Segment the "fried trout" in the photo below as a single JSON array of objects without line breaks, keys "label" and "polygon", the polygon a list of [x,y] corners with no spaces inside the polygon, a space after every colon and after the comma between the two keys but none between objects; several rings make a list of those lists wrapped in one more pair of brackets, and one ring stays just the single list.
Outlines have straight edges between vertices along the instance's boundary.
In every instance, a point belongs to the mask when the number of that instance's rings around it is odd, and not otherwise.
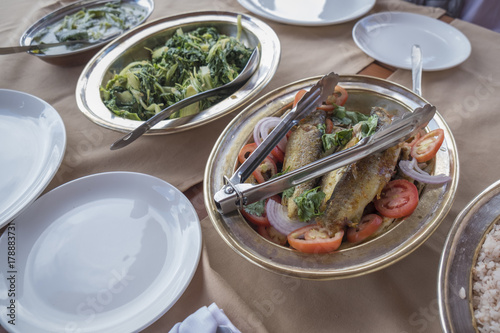
[{"label": "fried trout", "polygon": [[[326,205],[334,190],[337,184],[346,170],[347,166],[331,171],[323,176],[320,183],[321,191],[325,193],[325,197],[320,207],[320,210],[323,211],[326,209]],[[345,145],[341,150],[347,149],[353,146],[359,142],[359,138],[355,136]]]},{"label": "fried trout", "polygon": [[[365,208],[375,197],[379,196],[382,190],[392,177],[400,154],[400,149],[399,145],[380,152],[370,155],[348,166],[343,173],[339,180],[335,184],[333,192],[326,204],[326,208],[323,214],[316,219],[317,223],[335,233],[347,226],[355,226],[360,220]],[[374,108],[371,113],[379,115],[379,121],[378,128],[391,122],[391,118],[383,108]]]},{"label": "fried trout", "polygon": [[[325,123],[326,113],[321,110],[316,110],[307,117],[291,130],[291,133],[288,139],[283,166],[283,170],[292,171],[311,163],[319,159],[322,152],[322,141],[321,139],[322,133],[318,126]],[[282,199],[282,204],[286,206],[289,218],[297,218],[298,208],[294,200],[296,198],[306,191],[314,188],[316,181],[310,180],[296,186],[291,197]]]}]

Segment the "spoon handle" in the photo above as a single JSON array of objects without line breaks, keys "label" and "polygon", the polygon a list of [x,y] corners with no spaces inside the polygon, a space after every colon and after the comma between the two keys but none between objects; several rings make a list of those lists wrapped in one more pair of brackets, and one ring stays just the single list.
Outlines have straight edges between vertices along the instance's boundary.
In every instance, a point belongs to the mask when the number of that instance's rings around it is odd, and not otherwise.
[{"label": "spoon handle", "polygon": [[420,46],[416,44],[413,44],[411,53],[412,69],[413,91],[420,96],[421,96],[421,88],[422,66],[422,52]]},{"label": "spoon handle", "polygon": [[213,89],[211,90],[205,91],[195,95],[191,96],[165,108],[161,111],[153,116],[129,133],[111,145],[110,149],[114,150],[122,148],[126,146],[134,141],[158,123],[163,120],[169,117],[174,113],[179,110],[196,102],[205,98],[220,94],[220,89]]},{"label": "spoon handle", "polygon": [[86,40],[68,40],[63,42],[51,43],[34,44],[22,46],[2,47],[0,49],[0,55],[10,54],[17,53],[26,52],[43,53],[43,49],[44,50],[54,47],[63,46],[69,46],[78,44],[91,45],[109,41],[122,33],[121,31],[115,33],[104,38],[92,41]]},{"label": "spoon handle", "polygon": [[70,41],[57,43],[45,44],[37,44],[22,46],[18,46],[4,47],[0,48],[0,55],[27,52],[36,52],[43,53],[42,49],[45,49],[58,46],[62,46],[66,45],[66,46],[78,44],[93,44],[92,42],[81,40],[76,41]]},{"label": "spoon handle", "polygon": [[167,107],[144,122],[139,126],[111,145],[110,149],[113,150],[119,149],[126,146],[134,141],[145,133],[155,125],[161,121],[171,116],[175,112],[189,105],[206,98],[218,95],[230,95],[243,86],[250,78],[257,69],[260,56],[258,48],[255,48],[250,57],[246,65],[238,76],[232,81],[221,86],[208,90],[199,93],[186,98],[172,105]]}]

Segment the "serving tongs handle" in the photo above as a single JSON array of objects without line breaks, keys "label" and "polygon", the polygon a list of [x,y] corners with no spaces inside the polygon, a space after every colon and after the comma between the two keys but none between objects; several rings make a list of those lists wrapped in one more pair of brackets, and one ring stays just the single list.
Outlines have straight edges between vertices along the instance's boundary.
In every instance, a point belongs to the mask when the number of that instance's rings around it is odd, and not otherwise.
[{"label": "serving tongs handle", "polygon": [[213,196],[219,213],[226,214],[237,209],[241,209],[245,205],[252,203],[282,192],[289,188],[355,162],[373,153],[387,149],[412,137],[420,130],[424,128],[433,117],[436,111],[435,107],[427,104],[422,107],[415,109],[414,112],[405,114],[402,118],[393,121],[391,125],[382,128],[371,136],[364,138],[355,146],[323,158],[308,165],[267,181],[261,184],[245,184],[232,183],[229,179],[227,184]]},{"label": "serving tongs handle", "polygon": [[294,108],[292,108],[271,132],[246,160],[241,165],[238,169],[228,181],[228,185],[243,183],[262,162],[265,158],[287,133],[294,126],[298,124],[300,120],[307,116],[310,112],[316,109],[316,107],[320,106],[327,96],[333,93],[339,78],[337,74],[332,72],[322,77],[308,92],[307,91]]}]

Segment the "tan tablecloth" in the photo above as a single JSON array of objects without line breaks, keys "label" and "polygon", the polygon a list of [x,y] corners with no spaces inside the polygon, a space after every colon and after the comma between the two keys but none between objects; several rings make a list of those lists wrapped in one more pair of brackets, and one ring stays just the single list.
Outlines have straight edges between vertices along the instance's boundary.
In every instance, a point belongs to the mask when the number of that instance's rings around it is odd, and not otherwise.
[{"label": "tan tablecloth", "polygon": [[[457,141],[461,166],[459,191],[452,210],[436,234],[410,256],[384,270],[354,279],[335,281],[308,281],[280,276],[263,270],[251,264],[232,251],[215,232],[209,220],[202,220],[203,250],[200,264],[189,287],[173,308],[144,332],[166,332],[176,323],[203,306],[215,302],[243,332],[440,332],[436,293],[436,280],[440,252],[445,235],[457,213],[481,190],[500,177],[495,170],[500,158],[494,152],[499,143],[496,107],[500,104],[499,89],[500,70],[496,65],[500,56],[500,35],[464,22],[456,21],[452,23],[471,39],[473,50],[469,60],[457,68],[435,73],[423,73],[423,96],[436,105],[449,123]],[[111,152],[108,146],[122,135],[97,126],[84,117],[77,108],[74,95],[75,86],[83,66],[63,68],[45,63],[28,54],[0,56],[0,88],[19,90],[38,96],[54,106],[62,116],[67,130],[68,144],[64,161],[49,189],[73,179],[98,172],[123,170],[147,173],[163,179],[184,190],[201,181],[207,157],[219,134],[230,120],[231,115],[195,130],[173,135],[146,137],[140,139],[127,149]],[[356,48],[351,36],[353,22],[324,27],[303,27],[286,25],[264,20],[278,33],[282,46],[281,63],[275,77],[260,95],[296,80],[333,71],[348,74],[357,73],[373,60]],[[9,0],[3,2],[0,14],[0,46],[16,45],[21,33],[35,20],[66,2],[50,1]],[[226,10],[248,13],[237,2],[228,0],[164,1],[157,0],[151,19],[197,10]],[[444,12],[436,8],[418,7],[402,1],[378,1],[373,11],[410,11],[437,17]],[[411,87],[410,72],[398,69],[390,79]],[[196,154],[192,154],[192,147],[196,147]]]},{"label": "tan tablecloth", "polygon": [[[215,301],[244,332],[441,332],[437,298],[437,275],[440,256],[446,235],[456,216],[470,200],[490,184],[500,178],[500,172],[496,171],[500,158],[496,152],[500,143],[497,107],[500,103],[500,71],[496,64],[500,55],[500,35],[468,23],[456,20],[452,24],[467,35],[472,44],[472,56],[458,68],[437,72],[423,72],[423,96],[436,105],[449,124],[457,142],[460,164],[460,181],[455,202],[449,214],[435,234],[416,251],[401,261],[385,269],[365,276],[347,280],[331,281],[315,281],[299,280],[270,273],[254,266],[228,248],[214,230],[208,218],[202,221],[204,244],[201,264],[187,292],[169,312],[146,331],[151,332],[161,332],[162,328],[182,319],[200,306]],[[411,71],[398,69],[389,79],[411,88]],[[396,4],[389,2],[383,4],[378,2],[376,10],[385,10]],[[413,7],[405,6],[404,10],[413,11]]]},{"label": "tan tablecloth", "polygon": [[[142,137],[131,146],[115,151],[109,151],[109,145],[124,134],[99,127],[87,119],[78,109],[75,98],[75,87],[83,66],[65,68],[51,65],[27,54],[3,55],[0,59],[0,88],[19,90],[32,94],[46,101],[59,111],[66,126],[68,145],[62,166],[48,189],[52,188],[70,180],[90,174],[107,171],[133,171],[145,173],[164,179],[183,191],[201,181],[207,158],[218,136],[231,119],[231,115],[191,131],[171,135]],[[342,73],[355,73],[370,63],[371,59],[358,49],[350,37],[352,22],[334,29],[330,27],[316,28],[293,27],[276,24],[271,24],[279,35],[282,46],[282,60],[275,78],[261,94],[283,85],[302,78],[323,74],[336,69]],[[9,0],[7,4],[3,3],[0,15],[0,32],[3,37],[0,41],[0,46],[16,45],[21,35],[30,24],[49,12],[72,1],[43,0],[35,2],[26,0],[20,1]],[[149,20],[194,11],[212,10],[244,12],[243,8],[235,1],[162,1],[155,1],[155,9]],[[302,56],[295,56],[299,51]]]}]

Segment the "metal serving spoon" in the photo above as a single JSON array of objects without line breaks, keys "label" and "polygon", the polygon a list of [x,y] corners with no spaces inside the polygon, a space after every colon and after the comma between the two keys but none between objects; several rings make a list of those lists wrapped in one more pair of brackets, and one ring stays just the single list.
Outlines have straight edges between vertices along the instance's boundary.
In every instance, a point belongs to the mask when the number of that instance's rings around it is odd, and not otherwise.
[{"label": "metal serving spoon", "polygon": [[134,141],[145,133],[155,125],[168,117],[177,111],[189,105],[206,98],[218,95],[230,95],[245,84],[257,69],[259,60],[259,53],[258,48],[255,48],[245,67],[239,75],[232,81],[222,86],[210,90],[204,91],[200,93],[186,98],[164,109],[150,118],[135,129],[111,145],[110,149],[114,150],[122,148],[126,146]]},{"label": "metal serving spoon", "polygon": [[62,46],[67,46],[79,44],[90,45],[98,44],[104,42],[109,41],[120,35],[123,31],[120,31],[104,38],[92,41],[86,40],[69,40],[64,42],[52,43],[33,44],[29,45],[22,46],[2,47],[0,49],[0,55],[10,54],[17,53],[25,52],[38,53],[43,54],[45,50],[53,47]]}]

